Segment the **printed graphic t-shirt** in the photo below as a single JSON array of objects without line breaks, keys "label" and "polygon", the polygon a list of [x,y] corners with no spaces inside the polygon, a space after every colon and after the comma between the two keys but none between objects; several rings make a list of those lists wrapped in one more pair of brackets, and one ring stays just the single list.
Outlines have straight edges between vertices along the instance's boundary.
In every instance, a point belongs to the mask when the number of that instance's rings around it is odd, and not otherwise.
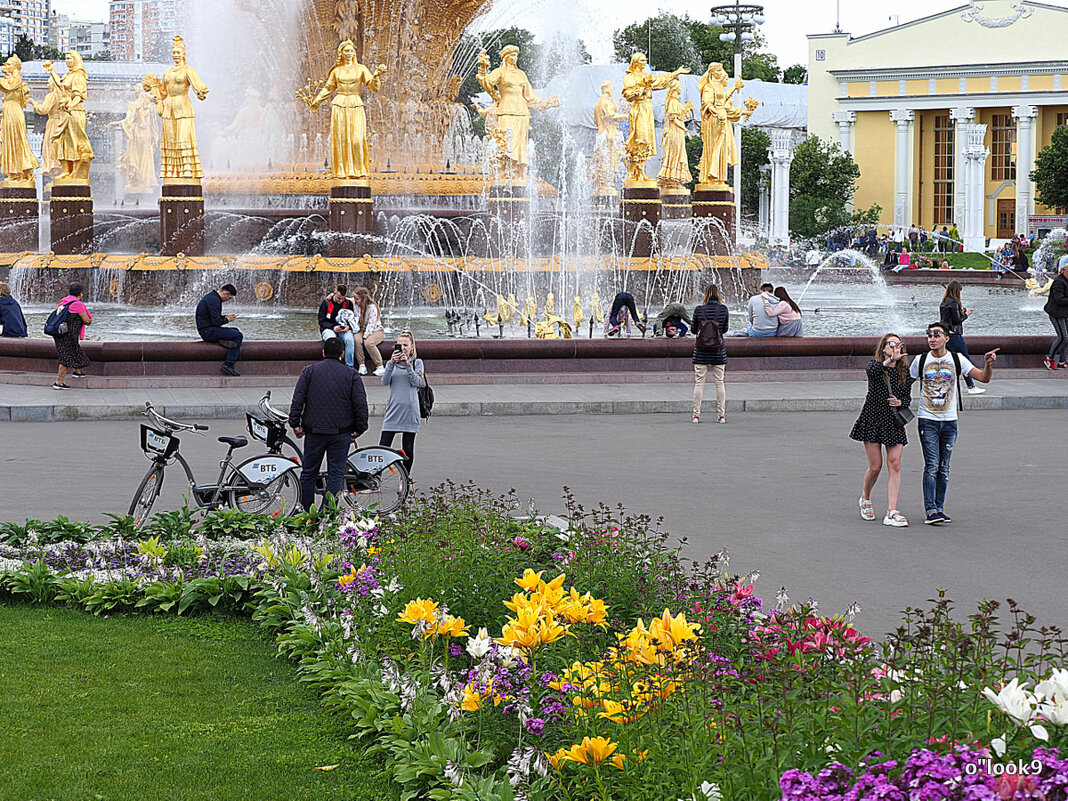
[{"label": "printed graphic t-shirt", "polygon": [[[917,414],[918,418],[942,421],[958,420],[957,398],[956,394],[959,388],[953,357],[948,351],[942,358],[936,358],[928,353],[924,366],[924,376],[919,376],[919,355],[915,358],[910,367],[910,375],[915,379],[920,379],[920,402]],[[962,375],[966,375],[975,367],[968,359],[958,354]]]}]

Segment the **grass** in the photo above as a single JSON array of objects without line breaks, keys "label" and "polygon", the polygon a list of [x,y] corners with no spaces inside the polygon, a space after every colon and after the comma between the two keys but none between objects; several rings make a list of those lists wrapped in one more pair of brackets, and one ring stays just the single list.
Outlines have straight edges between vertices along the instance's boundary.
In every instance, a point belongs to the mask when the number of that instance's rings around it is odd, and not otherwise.
[{"label": "grass", "polygon": [[[343,722],[326,712],[313,692],[299,682],[294,666],[274,656],[274,648],[264,632],[250,622],[218,617],[191,618],[128,616],[97,618],[73,610],[0,604],[0,694],[4,718],[0,728],[0,799],[122,801],[235,799],[353,801],[396,797],[389,781],[381,776],[381,764],[367,757],[348,738]],[[315,768],[337,764],[330,772]]]}]

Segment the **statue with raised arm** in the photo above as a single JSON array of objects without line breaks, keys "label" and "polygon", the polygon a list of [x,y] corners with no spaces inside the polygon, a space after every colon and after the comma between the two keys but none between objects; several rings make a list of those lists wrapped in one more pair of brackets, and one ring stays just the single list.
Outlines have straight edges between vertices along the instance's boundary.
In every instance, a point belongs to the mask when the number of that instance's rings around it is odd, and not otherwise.
[{"label": "statue with raised arm", "polygon": [[346,38],[338,47],[336,61],[321,89],[307,104],[313,112],[332,94],[330,132],[330,161],[332,178],[344,181],[367,181],[371,172],[371,156],[366,116],[361,90],[365,86],[375,92],[381,89],[381,75],[386,72],[386,66],[381,64],[372,71],[358,61],[354,43]]},{"label": "statue with raised arm", "polygon": [[745,103],[744,108],[738,108],[731,103],[731,97],[745,85],[738,79],[731,90],[727,90],[729,79],[721,63],[713,62],[698,82],[701,108],[701,135],[703,147],[697,183],[723,189],[729,188],[726,182],[728,168],[738,162],[736,146],[732,123],[744,118],[748,120],[759,103],[750,97]]},{"label": "statue with raised arm", "polygon": [[645,162],[656,153],[655,127],[652,103],[652,91],[665,89],[678,75],[689,73],[689,68],[681,67],[669,73],[654,74],[647,69],[648,61],[644,53],[634,53],[623,82],[622,97],[631,104],[628,117],[630,129],[625,145],[625,159],[627,167],[627,183],[653,185],[645,172]]},{"label": "statue with raised arm", "polygon": [[204,174],[199,155],[194,122],[195,114],[189,94],[191,88],[199,100],[204,101],[209,91],[196,71],[186,63],[186,47],[181,35],[172,38],[172,56],[174,64],[165,71],[160,80],[149,74],[144,77],[143,86],[155,99],[158,113],[162,120],[160,177],[167,183],[199,182]]},{"label": "statue with raised arm", "polygon": [[35,113],[47,118],[42,145],[42,174],[53,178],[62,172],[63,168],[55,156],[55,140],[61,120],[67,114],[59,108],[62,91],[58,76],[53,72],[49,75],[48,86],[49,91],[42,103],[38,103],[30,98]]},{"label": "statue with raised arm", "polygon": [[686,118],[694,109],[691,102],[681,103],[681,83],[677,78],[668,83],[662,140],[663,159],[661,169],[656,177],[662,190],[677,191],[692,180],[686,149]]},{"label": "statue with raised arm", "polygon": [[158,184],[154,162],[155,152],[160,136],[159,129],[155,122],[156,107],[153,97],[143,86],[138,89],[137,98],[128,103],[126,115],[123,120],[107,124],[109,126],[121,126],[125,137],[126,146],[119,159],[119,165],[126,178],[125,191],[130,194],[140,194],[154,192]]},{"label": "statue with raised arm", "polygon": [[2,118],[0,122],[0,171],[7,176],[2,186],[33,186],[34,170],[40,166],[29,145],[25,120],[24,108],[29,97],[29,88],[22,79],[21,71],[22,63],[18,56],[12,54],[0,69],[0,89],[3,93]]},{"label": "statue with raised arm", "polygon": [[615,179],[620,162],[621,148],[621,138],[619,130],[619,122],[627,117],[626,112],[620,112],[613,98],[614,88],[610,81],[604,81],[601,85],[601,95],[594,107],[593,114],[597,132],[592,169],[595,196],[616,196]]},{"label": "statue with raised arm", "polygon": [[53,137],[52,156],[62,169],[55,178],[55,182],[87,183],[89,176],[89,167],[94,155],[86,131],[86,110],[84,104],[87,94],[87,74],[81,56],[72,50],[66,54],[65,61],[68,70],[62,78],[58,76],[51,61],[44,62],[43,67],[50,75],[50,86],[57,86],[58,99],[56,106],[59,118]]},{"label": "statue with raised arm", "polygon": [[499,52],[503,63],[493,71],[489,71],[490,59],[483,49],[478,58],[477,80],[482,87],[491,97],[496,104],[498,138],[503,137],[506,147],[502,159],[509,176],[521,180],[525,179],[529,163],[528,146],[531,110],[542,110],[559,105],[559,97],[542,99],[534,91],[525,72],[517,67],[519,48],[514,45],[508,45]]}]

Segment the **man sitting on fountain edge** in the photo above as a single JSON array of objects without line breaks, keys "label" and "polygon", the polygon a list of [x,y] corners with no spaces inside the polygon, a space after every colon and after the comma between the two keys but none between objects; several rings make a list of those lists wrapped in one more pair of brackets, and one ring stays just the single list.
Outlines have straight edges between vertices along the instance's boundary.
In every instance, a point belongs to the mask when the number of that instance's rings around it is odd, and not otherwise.
[{"label": "man sitting on fountain edge", "polygon": [[320,305],[318,312],[318,322],[322,341],[338,337],[344,345],[345,362],[349,367],[353,366],[355,350],[354,334],[351,326],[343,324],[339,319],[339,313],[343,310],[348,310],[354,314],[354,306],[352,300],[347,298],[347,285],[337,285],[335,291],[325,298]]},{"label": "man sitting on fountain edge", "polygon": [[199,335],[204,341],[218,344],[227,349],[225,361],[221,366],[221,372],[231,376],[239,376],[234,366],[238,360],[243,336],[242,332],[226,324],[236,319],[236,314],[222,314],[222,304],[236,298],[237,290],[233,284],[226,284],[219,289],[208,292],[198,303],[195,313],[195,321]]}]

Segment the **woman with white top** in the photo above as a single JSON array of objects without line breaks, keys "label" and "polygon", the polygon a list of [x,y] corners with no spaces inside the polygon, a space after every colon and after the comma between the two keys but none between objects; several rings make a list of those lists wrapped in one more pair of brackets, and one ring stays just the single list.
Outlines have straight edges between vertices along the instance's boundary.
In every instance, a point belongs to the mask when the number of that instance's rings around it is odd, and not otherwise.
[{"label": "woman with white top", "polygon": [[357,287],[353,299],[359,309],[359,327],[354,332],[355,353],[359,375],[367,375],[366,356],[370,355],[371,359],[375,365],[374,375],[382,376],[385,371],[382,355],[378,347],[384,339],[384,332],[378,304],[372,298],[369,290],[364,287]]},{"label": "woman with white top", "polygon": [[420,422],[420,409],[418,391],[424,384],[424,368],[422,360],[417,358],[415,342],[411,332],[405,331],[399,334],[390,360],[386,363],[381,380],[383,384],[390,387],[379,445],[391,447],[397,433],[401,433],[405,467],[411,476],[414,454],[414,443]]}]

